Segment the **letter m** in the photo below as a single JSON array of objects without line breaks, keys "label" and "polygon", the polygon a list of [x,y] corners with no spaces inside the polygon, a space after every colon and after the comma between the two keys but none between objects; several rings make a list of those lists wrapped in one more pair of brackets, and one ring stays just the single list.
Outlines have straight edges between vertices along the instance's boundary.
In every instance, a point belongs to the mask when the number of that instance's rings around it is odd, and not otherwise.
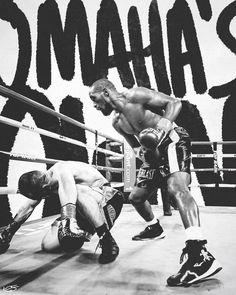
[{"label": "letter m", "polygon": [[46,90],[51,84],[51,46],[53,45],[55,56],[60,74],[62,78],[69,81],[74,77],[75,67],[75,42],[77,37],[79,47],[80,65],[82,78],[84,85],[91,85],[93,78],[93,61],[90,36],[86,12],[82,1],[78,0],[71,0],[67,8],[64,30],[63,27],[58,6],[55,0],[48,0],[41,4],[38,11],[38,28],[37,51],[36,58],[38,85]]}]

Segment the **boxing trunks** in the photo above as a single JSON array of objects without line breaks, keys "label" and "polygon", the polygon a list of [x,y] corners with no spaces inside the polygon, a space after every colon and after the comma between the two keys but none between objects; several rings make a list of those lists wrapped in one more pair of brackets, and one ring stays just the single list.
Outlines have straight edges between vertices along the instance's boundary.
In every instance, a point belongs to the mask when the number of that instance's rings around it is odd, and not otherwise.
[{"label": "boxing trunks", "polygon": [[112,228],[113,225],[115,221],[118,217],[119,216],[123,206],[124,199],[123,195],[120,191],[116,189],[111,187],[110,183],[104,183],[100,188],[96,187],[90,187],[95,191],[96,191],[102,195],[102,198],[100,204],[99,203],[101,214],[102,214],[107,225],[109,229]]},{"label": "boxing trunks", "polygon": [[190,174],[191,148],[191,144],[190,140],[189,135],[185,129],[181,127],[175,127],[169,134],[162,142],[158,148],[160,155],[158,161],[154,161],[155,155],[152,155],[153,151],[149,150],[144,153],[144,160],[139,170],[137,177],[135,186],[148,189],[153,189],[162,186],[166,180],[169,175],[175,172],[180,171],[186,172]]},{"label": "boxing trunks", "polygon": [[[90,188],[95,191],[101,194],[101,202],[99,203],[100,211],[104,218],[104,220],[110,230],[112,227],[115,221],[118,217],[119,216],[123,206],[124,200],[123,194],[118,190],[114,188],[111,187],[110,183],[105,183],[99,187],[95,187],[91,186]],[[76,217],[78,225],[78,226],[86,232],[93,235],[95,233],[95,229],[94,228],[82,214],[77,209],[77,213]],[[60,222],[60,218],[59,216],[52,224],[52,226],[58,226]]]}]

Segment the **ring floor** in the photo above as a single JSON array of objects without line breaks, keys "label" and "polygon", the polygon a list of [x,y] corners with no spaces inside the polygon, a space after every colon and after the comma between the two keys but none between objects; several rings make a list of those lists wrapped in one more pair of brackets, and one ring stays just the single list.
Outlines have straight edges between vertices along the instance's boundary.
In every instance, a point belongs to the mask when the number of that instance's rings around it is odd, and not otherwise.
[{"label": "ring floor", "polygon": [[233,295],[236,291],[236,282],[235,278],[236,260],[235,256],[236,250],[236,207],[200,207],[200,213],[203,232],[208,241],[207,248],[217,259],[222,265],[223,269],[214,276],[200,283],[193,284],[189,287],[168,287],[165,280],[179,269],[179,258],[184,247],[185,235],[178,211],[172,210],[173,216],[163,216],[161,206],[153,205],[154,211],[160,218],[161,223],[166,233],[166,237],[160,240],[138,241],[132,241],[130,237],[145,228],[143,222],[131,205],[125,204],[121,214],[112,230],[112,233],[120,248],[120,253],[116,261],[106,265],[98,265],[99,249],[95,252],[98,241],[96,234],[90,242],[84,244],[83,248],[72,253],[66,253],[60,252],[51,254],[41,251],[41,239],[56,216],[29,222],[22,226],[13,239],[10,247],[6,253],[0,255],[0,292],[17,291],[17,294],[48,294],[117,295],[176,294],[191,294]]}]

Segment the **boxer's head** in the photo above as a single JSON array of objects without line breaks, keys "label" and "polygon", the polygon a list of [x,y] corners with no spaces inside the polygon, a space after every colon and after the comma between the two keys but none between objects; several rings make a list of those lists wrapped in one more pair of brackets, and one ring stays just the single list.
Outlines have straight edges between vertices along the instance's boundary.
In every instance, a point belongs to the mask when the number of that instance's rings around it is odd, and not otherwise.
[{"label": "boxer's head", "polygon": [[116,96],[117,92],[115,87],[112,82],[106,79],[100,79],[96,81],[95,81],[90,88],[89,95],[94,104],[94,107],[98,110],[99,110],[106,116],[110,115],[114,108],[112,104],[113,98]]},{"label": "boxer's head", "polygon": [[40,200],[44,197],[45,193],[46,180],[45,177],[46,177],[44,172],[36,170],[35,170],[23,174],[19,179],[18,184],[18,193],[19,193],[30,199],[35,200]]}]

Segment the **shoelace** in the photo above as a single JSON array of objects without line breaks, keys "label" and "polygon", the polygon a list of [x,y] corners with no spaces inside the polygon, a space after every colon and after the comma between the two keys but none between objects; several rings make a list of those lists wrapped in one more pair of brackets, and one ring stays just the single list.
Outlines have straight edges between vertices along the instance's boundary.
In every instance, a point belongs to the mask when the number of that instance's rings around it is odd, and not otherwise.
[{"label": "shoelace", "polygon": [[144,233],[152,229],[150,228],[152,227],[148,226],[142,231],[140,232],[143,233]]},{"label": "shoelace", "polygon": [[93,253],[96,253],[97,249],[103,247],[101,245],[101,241],[105,235],[107,233],[102,233],[104,234],[100,237],[99,238],[98,244],[97,245],[95,249],[95,252]]}]

